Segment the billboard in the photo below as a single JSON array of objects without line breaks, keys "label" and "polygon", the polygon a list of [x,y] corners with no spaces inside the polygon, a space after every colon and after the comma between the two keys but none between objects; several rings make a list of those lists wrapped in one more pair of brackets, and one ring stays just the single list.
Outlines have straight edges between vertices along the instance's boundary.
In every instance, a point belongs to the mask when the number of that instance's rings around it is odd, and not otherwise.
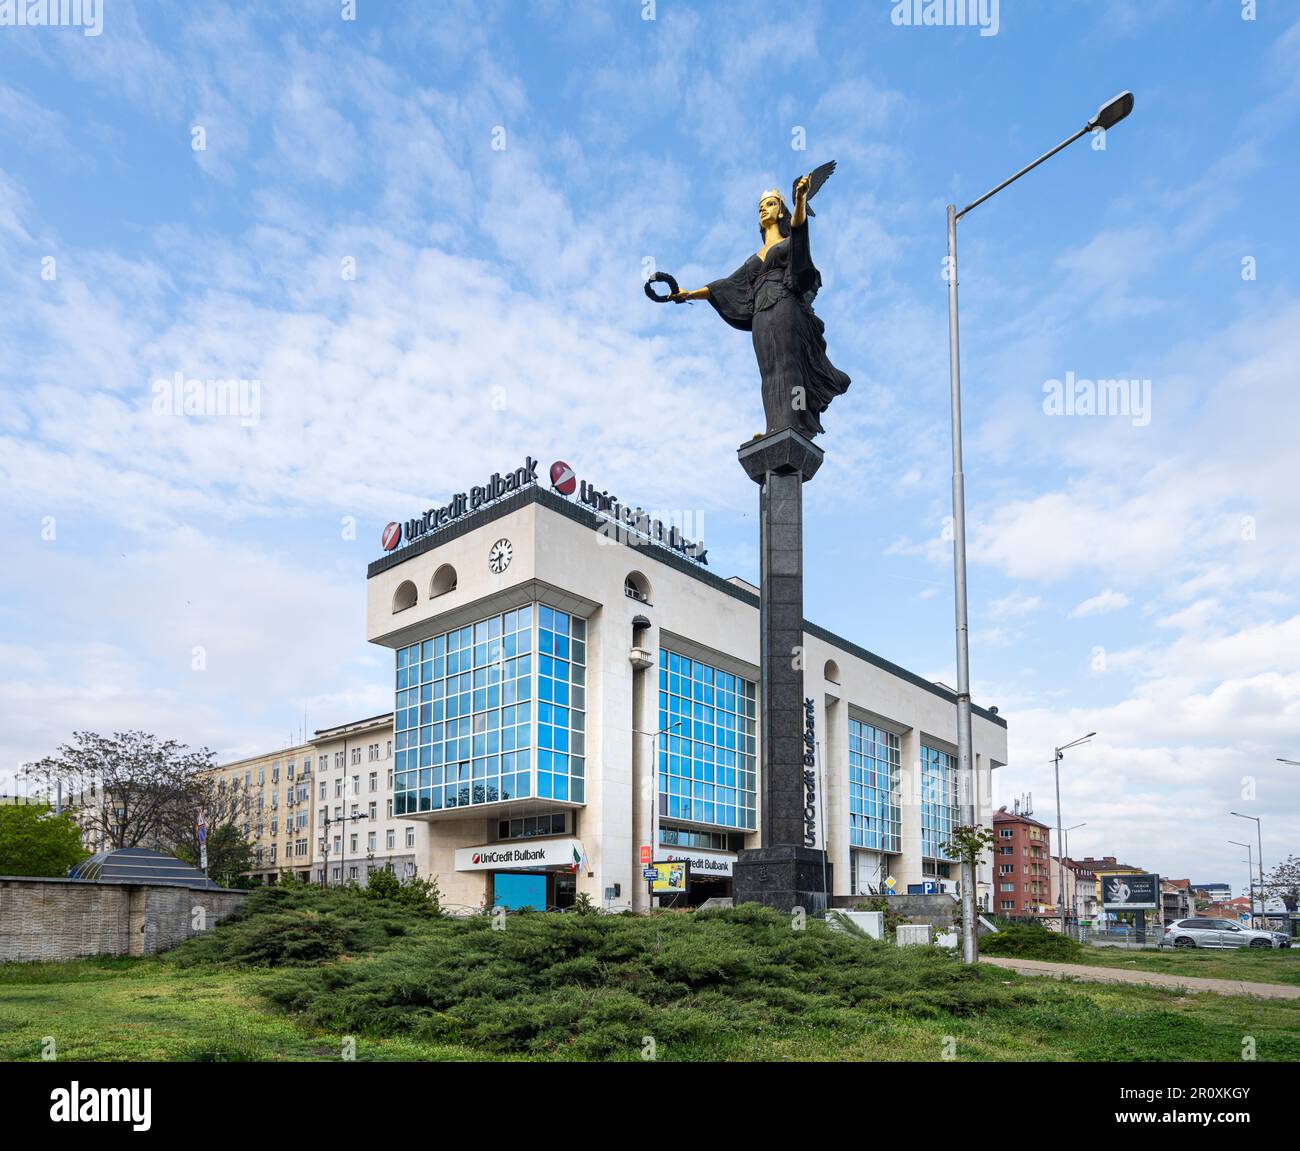
[{"label": "billboard", "polygon": [[1160,906],[1160,877],[1155,874],[1132,874],[1098,873],[1098,879],[1101,885],[1101,901],[1103,908],[1114,911],[1153,910]]},{"label": "billboard", "polygon": [[687,893],[690,869],[689,861],[684,860],[654,862],[650,866],[656,873],[656,877],[650,881],[651,895],[666,895]]}]

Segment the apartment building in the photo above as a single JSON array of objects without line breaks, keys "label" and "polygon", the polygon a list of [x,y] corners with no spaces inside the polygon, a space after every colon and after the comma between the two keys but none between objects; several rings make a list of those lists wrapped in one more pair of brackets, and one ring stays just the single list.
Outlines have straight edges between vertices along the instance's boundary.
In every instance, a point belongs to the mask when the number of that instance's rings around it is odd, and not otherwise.
[{"label": "apartment building", "polygon": [[1004,806],[993,814],[992,824],[996,841],[993,851],[993,910],[1000,915],[1015,918],[1048,916],[1055,913],[1052,889],[1053,862],[1050,851],[1050,831],[1047,826],[1027,815],[1011,812]]},{"label": "apartment building", "polygon": [[274,882],[282,872],[304,880],[310,879],[314,836],[311,797],[314,744],[306,743],[271,753],[246,758],[214,768],[217,811],[209,817],[211,827],[227,813],[252,849],[254,865],[249,874],[265,882]]},{"label": "apartment building", "polygon": [[406,879],[422,873],[419,863],[427,835],[427,826],[394,816],[394,744],[392,712],[316,731],[312,744],[317,766],[313,798],[316,833],[312,858],[312,879],[316,882],[365,884],[371,872],[383,867]]}]

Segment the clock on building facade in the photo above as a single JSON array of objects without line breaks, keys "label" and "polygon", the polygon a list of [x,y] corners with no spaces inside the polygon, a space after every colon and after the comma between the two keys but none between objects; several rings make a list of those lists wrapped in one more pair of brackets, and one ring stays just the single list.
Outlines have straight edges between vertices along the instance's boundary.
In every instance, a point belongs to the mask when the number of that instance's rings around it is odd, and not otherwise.
[{"label": "clock on building facade", "polygon": [[502,574],[508,567],[511,561],[513,553],[512,545],[508,539],[502,538],[495,542],[490,549],[488,561],[490,571],[495,574]]}]

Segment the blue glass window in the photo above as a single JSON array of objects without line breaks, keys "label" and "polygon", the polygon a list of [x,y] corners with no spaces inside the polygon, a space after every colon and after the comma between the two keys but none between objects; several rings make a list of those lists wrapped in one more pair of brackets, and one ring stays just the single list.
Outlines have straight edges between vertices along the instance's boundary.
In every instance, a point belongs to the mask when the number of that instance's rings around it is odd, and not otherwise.
[{"label": "blue glass window", "polygon": [[901,823],[900,800],[901,758],[899,736],[850,717],[848,753],[850,845],[894,854],[901,851]]},{"label": "blue glass window", "polygon": [[756,686],[753,682],[662,648],[659,666],[658,806],[661,816],[745,830],[756,829]]},{"label": "blue glass window", "polygon": [[921,790],[921,844],[923,857],[948,860],[955,858],[944,852],[942,845],[950,839],[953,828],[958,825],[956,764],[953,755],[922,744],[920,780]]},{"label": "blue glass window", "polygon": [[[543,605],[528,604],[397,651],[396,658],[394,811],[400,814],[492,803],[534,795],[585,803],[585,621]],[[546,748],[545,779],[533,780],[531,749]],[[430,782],[430,772],[410,769],[437,767]]]}]

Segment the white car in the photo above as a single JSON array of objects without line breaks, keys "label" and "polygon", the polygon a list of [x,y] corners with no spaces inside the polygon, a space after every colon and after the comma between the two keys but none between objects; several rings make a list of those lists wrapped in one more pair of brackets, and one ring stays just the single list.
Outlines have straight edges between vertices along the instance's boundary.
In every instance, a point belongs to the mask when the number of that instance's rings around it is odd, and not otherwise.
[{"label": "white car", "polygon": [[1166,927],[1159,946],[1218,948],[1250,947],[1255,948],[1289,948],[1290,938],[1282,932],[1254,929],[1226,919],[1187,918],[1174,921]]}]

